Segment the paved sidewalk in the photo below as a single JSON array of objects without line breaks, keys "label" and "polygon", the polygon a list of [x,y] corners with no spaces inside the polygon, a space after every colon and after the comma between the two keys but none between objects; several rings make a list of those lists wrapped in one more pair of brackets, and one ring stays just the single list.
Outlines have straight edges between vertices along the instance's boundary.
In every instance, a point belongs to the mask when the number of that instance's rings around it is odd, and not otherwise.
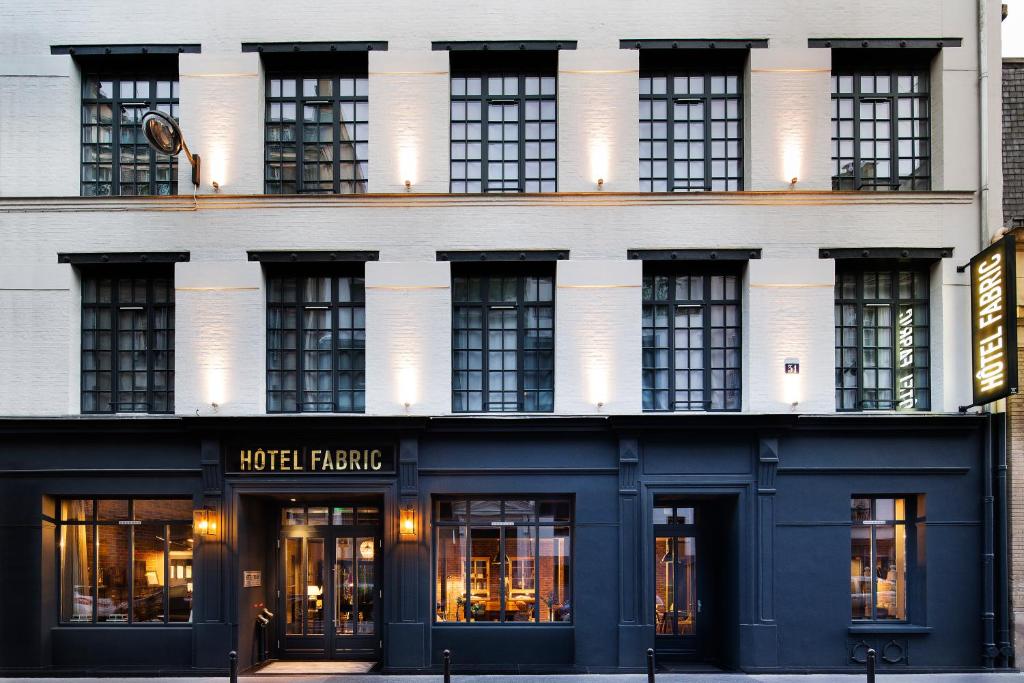
[{"label": "paved sidewalk", "polygon": [[[658,674],[657,683],[864,683],[865,675],[816,674],[812,675],[755,675],[733,674],[688,673],[684,674]],[[452,683],[646,683],[646,675],[452,675]],[[266,676],[239,676],[241,683],[439,683],[443,678],[439,675],[396,676],[386,675],[343,675],[311,676],[270,675]],[[876,683],[1024,683],[1024,674],[978,674],[879,674]],[[0,678],[0,683],[93,683],[100,681],[111,683],[141,683],[151,678],[36,678],[26,679]],[[222,683],[227,677],[206,677],[202,678],[160,678],[160,683]]]}]

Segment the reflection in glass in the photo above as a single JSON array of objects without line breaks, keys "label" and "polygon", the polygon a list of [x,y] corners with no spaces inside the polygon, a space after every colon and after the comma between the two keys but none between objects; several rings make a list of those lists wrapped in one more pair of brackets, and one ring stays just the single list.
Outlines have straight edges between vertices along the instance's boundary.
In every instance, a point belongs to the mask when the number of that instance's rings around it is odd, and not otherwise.
[{"label": "reflection in glass", "polygon": [[[375,562],[372,554],[368,559],[361,550],[356,566],[357,570],[357,603],[358,610],[357,633],[363,635],[375,633],[375,624],[374,609],[376,596],[375,575]],[[356,539],[360,550],[368,543],[371,547],[375,546],[375,539],[371,537]]]},{"label": "reflection in glass", "polygon": [[147,521],[186,521],[192,519],[192,501],[187,499],[134,499],[133,519]]},{"label": "reflection in glass", "polygon": [[108,500],[101,500],[97,501],[98,508],[97,519],[101,521],[105,521],[124,520],[128,519],[128,501],[123,499],[110,499]]},{"label": "reflection in glass", "polygon": [[465,569],[466,545],[466,527],[438,527],[435,546],[436,558],[436,577],[435,594],[437,602],[435,609],[437,621],[448,621],[453,622],[466,620],[465,609],[466,581]]},{"label": "reflection in glass", "polygon": [[307,597],[302,580],[303,573],[302,562],[302,538],[286,538],[285,543],[285,616],[286,634],[302,635],[302,606]]},{"label": "reflection in glass", "polygon": [[164,622],[164,577],[165,529],[163,525],[145,525],[135,526],[134,533],[133,576],[134,599],[133,604],[133,621],[138,622]]},{"label": "reflection in glass", "polygon": [[470,553],[476,567],[476,560],[486,561],[488,571],[486,586],[476,583],[483,577],[473,576],[474,586],[470,599],[470,621],[483,622],[491,622],[500,620],[501,606],[500,579],[501,581],[500,535],[501,529],[493,527],[472,527],[470,531],[471,549]]},{"label": "reflection in glass", "polygon": [[655,542],[655,550],[654,565],[656,570],[655,585],[655,602],[656,632],[660,634],[673,634],[672,615],[674,608],[675,582],[675,562],[671,537],[656,537]]},{"label": "reflection in glass", "polygon": [[310,525],[327,525],[329,521],[328,507],[309,507],[307,514],[307,523]]},{"label": "reflection in glass", "polygon": [[695,539],[691,537],[676,538],[676,602],[675,606],[676,614],[676,634],[681,635],[694,635],[696,623],[696,560]]},{"label": "reflection in glass", "polygon": [[545,622],[571,621],[571,575],[569,562],[570,554],[570,527],[541,527],[539,529],[539,566],[537,579],[540,583],[539,598],[539,620]]},{"label": "reflection in glass", "polygon": [[168,613],[170,622],[192,622],[193,568],[193,543],[192,526],[170,525],[168,565],[169,575],[167,580],[168,590]]},{"label": "reflection in glass", "polygon": [[655,605],[656,633],[667,635],[695,635],[697,614],[696,571],[696,556],[695,539],[691,537],[660,537],[655,538]]},{"label": "reflection in glass", "polygon": [[306,615],[307,625],[306,635],[318,635],[324,633],[324,539],[319,538],[306,539],[307,549],[306,591],[307,603]]},{"label": "reflection in glass", "polygon": [[[79,623],[92,621],[93,606],[93,582],[94,576],[93,555],[94,527],[90,525],[63,525],[61,529],[60,541],[61,563],[61,620],[65,622]],[[81,515],[81,508],[72,513]]]},{"label": "reflection in glass", "polygon": [[282,524],[286,526],[306,525],[305,507],[290,507],[282,509]]},{"label": "reflection in glass", "polygon": [[536,527],[530,526],[505,528],[505,574],[504,581],[505,621],[533,621],[536,607],[536,571],[534,554],[536,537],[535,533]]},{"label": "reflection in glass", "polygon": [[354,522],[354,509],[351,507],[334,507],[332,514],[332,525],[352,525]]},{"label": "reflection in glass", "polygon": [[97,527],[98,565],[97,622],[123,623],[128,621],[128,604],[127,559],[129,555],[129,526],[102,525]]},{"label": "reflection in glass", "polygon": [[71,521],[89,521],[93,520],[94,504],[92,500],[64,500],[61,505],[62,511],[62,520]]},{"label": "reflection in glass", "polygon": [[380,510],[377,506],[369,507],[362,506],[358,508],[358,513],[357,524],[362,525],[377,525],[380,521]]},{"label": "reflection in glass", "polygon": [[[354,595],[354,549],[353,538],[337,538],[336,543],[336,561],[335,584],[336,617],[337,621],[336,633],[340,635],[352,635],[354,631],[354,620],[355,614],[353,601]],[[336,511],[343,508],[335,508]]]},{"label": "reflection in glass", "polygon": [[851,615],[854,620],[907,621],[906,553],[907,549],[906,500],[901,498],[856,498],[851,500],[851,567],[850,576],[851,598]]}]

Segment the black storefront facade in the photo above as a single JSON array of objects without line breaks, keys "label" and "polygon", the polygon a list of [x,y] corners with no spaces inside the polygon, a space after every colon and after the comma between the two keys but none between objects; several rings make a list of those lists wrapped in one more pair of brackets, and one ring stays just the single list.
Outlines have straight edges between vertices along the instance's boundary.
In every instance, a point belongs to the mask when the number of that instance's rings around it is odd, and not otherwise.
[{"label": "black storefront facade", "polygon": [[[890,670],[979,670],[1013,666],[1007,598],[1006,477],[1002,418],[994,415],[644,416],[599,417],[435,418],[320,417],[11,419],[0,422],[0,539],[0,673],[74,673],[224,674],[229,650],[237,650],[242,670],[258,666],[260,659],[368,659],[395,673],[437,670],[443,649],[451,649],[456,671],[641,671],[648,646],[664,661],[694,659],[749,672],[858,670],[870,646]],[[193,520],[165,511],[192,509]],[[273,613],[265,629],[256,618]]]}]

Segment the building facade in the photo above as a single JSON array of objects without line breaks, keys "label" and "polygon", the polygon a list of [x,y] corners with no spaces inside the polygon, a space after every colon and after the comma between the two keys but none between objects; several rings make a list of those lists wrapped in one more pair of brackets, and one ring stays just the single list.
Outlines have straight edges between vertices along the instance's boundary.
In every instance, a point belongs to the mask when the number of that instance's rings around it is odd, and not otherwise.
[{"label": "building facade", "polygon": [[[289,9],[235,2],[184,4],[174,22],[142,12],[49,4],[6,7],[0,29],[0,364],[0,533],[7,549],[0,559],[0,672],[223,673],[232,649],[247,670],[269,659],[354,659],[409,673],[436,669],[445,648],[465,671],[639,671],[651,646],[661,662],[689,659],[749,672],[859,670],[871,646],[890,670],[993,670],[1013,666],[1005,419],[971,407],[969,278],[958,269],[1002,229],[999,5],[874,0],[823,13],[817,3],[569,3],[554,13],[538,2],[480,9],[397,2],[345,11],[320,3]],[[147,146],[142,115],[155,109],[179,121],[197,166]]]}]

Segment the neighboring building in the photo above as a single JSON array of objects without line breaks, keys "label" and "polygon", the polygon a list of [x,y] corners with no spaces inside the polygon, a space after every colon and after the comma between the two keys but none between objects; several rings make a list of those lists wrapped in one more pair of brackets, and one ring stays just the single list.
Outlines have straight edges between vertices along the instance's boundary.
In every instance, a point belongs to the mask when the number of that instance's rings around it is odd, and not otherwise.
[{"label": "neighboring building", "polygon": [[[0,456],[0,673],[223,673],[234,649],[244,671],[270,659],[355,659],[410,673],[438,669],[445,648],[464,670],[617,672],[641,670],[649,646],[662,662],[696,660],[750,672],[860,670],[871,646],[885,670],[986,670],[1013,667],[1006,495],[996,474],[1006,452],[1002,415],[958,410],[971,401],[969,279],[957,270],[1001,228],[999,5],[979,22],[972,4],[872,0],[825,12],[820,3],[738,2],[517,4],[476,8],[394,2],[339,13],[335,4],[185,3],[173,16],[46,1],[7,11],[0,27]],[[203,174],[194,194],[189,161],[147,147],[140,123],[149,108],[179,119]]]}]

